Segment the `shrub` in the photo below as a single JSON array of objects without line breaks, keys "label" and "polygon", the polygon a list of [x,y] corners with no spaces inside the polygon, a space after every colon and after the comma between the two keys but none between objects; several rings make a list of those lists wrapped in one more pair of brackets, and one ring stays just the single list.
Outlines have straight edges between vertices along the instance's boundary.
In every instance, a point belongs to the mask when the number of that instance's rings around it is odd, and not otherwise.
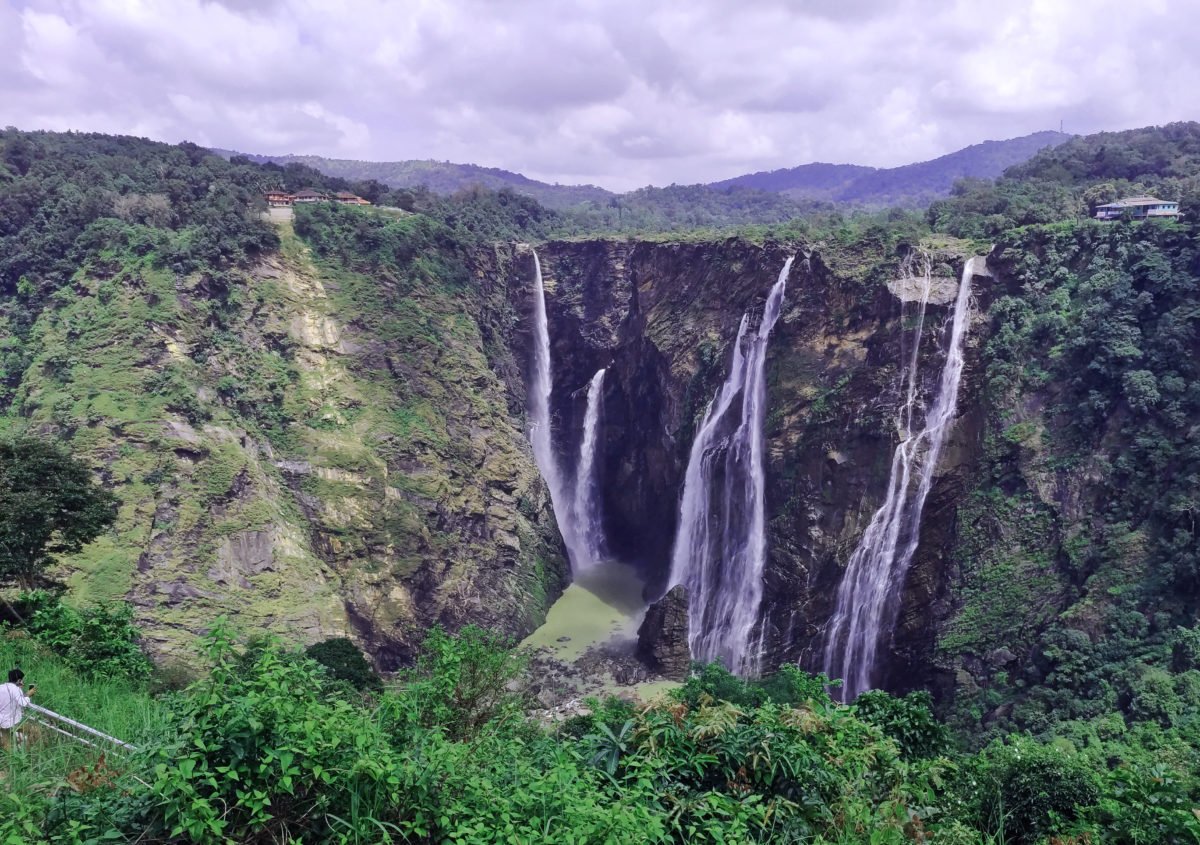
[{"label": "shrub", "polygon": [[131,679],[148,680],[154,668],[139,646],[140,632],[133,623],[133,610],[129,604],[102,605],[78,609],[66,605],[56,596],[45,590],[22,594],[17,603],[24,608],[24,627],[35,640],[49,647],[79,672],[94,677],[118,676]]},{"label": "shrub", "polygon": [[978,756],[967,761],[960,774],[959,788],[964,804],[970,808],[971,823],[981,831],[1002,831],[1010,842],[1027,845],[1039,842],[1043,836],[1059,832],[1091,810],[1098,802],[1100,794],[1097,778],[1085,759],[1078,755],[1064,753],[1063,748],[1041,745],[1023,737],[1010,737],[1007,744],[996,742]]},{"label": "shrub", "polygon": [[238,659],[227,631],[220,623],[205,641],[214,670],[177,700],[171,739],[152,751],[153,775],[151,788],[159,800],[149,824],[173,839],[182,836],[199,843],[235,841],[335,841],[337,832],[378,841],[380,819],[399,803],[399,774],[404,768],[376,723],[346,701],[325,695],[323,673],[316,663],[290,654],[271,642],[259,646],[245,659]]},{"label": "shrub", "polygon": [[451,741],[474,738],[485,726],[519,722],[522,718],[522,697],[519,692],[519,681],[525,666],[524,656],[511,650],[511,643],[503,636],[476,626],[466,626],[454,637],[438,626],[430,630],[423,644],[416,666],[400,676],[401,683],[407,688],[407,695],[397,701],[405,712],[397,714],[410,728],[440,729]]},{"label": "shrub", "polygon": [[910,760],[931,758],[944,754],[948,746],[948,732],[944,725],[937,720],[932,711],[932,698],[927,691],[915,691],[903,697],[895,697],[883,691],[868,691],[858,696],[854,704],[857,715],[867,723],[875,725],[899,744],[903,759]]},{"label": "shrub", "polygon": [[382,682],[357,646],[347,638],[331,638],[309,646],[305,651],[306,655],[326,668],[334,679],[345,681],[352,685],[357,691],[382,689]]},{"label": "shrub", "polygon": [[1196,791],[1199,786],[1195,778],[1182,777],[1164,765],[1156,764],[1149,767],[1122,766],[1107,774],[1103,797],[1091,814],[1105,835],[1104,841],[1132,845],[1193,845],[1200,840],[1200,814],[1196,813]]},{"label": "shrub", "polygon": [[826,703],[831,701],[826,689],[832,682],[823,674],[811,675],[793,666],[784,666],[777,672],[760,679],[744,680],[735,676],[719,662],[706,664],[694,664],[691,676],[675,694],[676,698],[695,708],[704,697],[728,702],[738,706],[758,706],[769,702],[788,706],[812,701]]}]

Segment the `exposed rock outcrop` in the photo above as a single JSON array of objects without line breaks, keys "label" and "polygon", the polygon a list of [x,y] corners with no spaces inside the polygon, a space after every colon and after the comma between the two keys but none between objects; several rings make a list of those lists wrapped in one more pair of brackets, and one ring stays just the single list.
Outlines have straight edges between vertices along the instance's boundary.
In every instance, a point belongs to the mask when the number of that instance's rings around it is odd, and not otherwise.
[{"label": "exposed rock outcrop", "polygon": [[639,628],[637,654],[651,670],[668,679],[682,681],[688,677],[691,661],[691,655],[688,643],[688,598],[686,589],[680,584],[670,590],[659,600],[650,605]]}]

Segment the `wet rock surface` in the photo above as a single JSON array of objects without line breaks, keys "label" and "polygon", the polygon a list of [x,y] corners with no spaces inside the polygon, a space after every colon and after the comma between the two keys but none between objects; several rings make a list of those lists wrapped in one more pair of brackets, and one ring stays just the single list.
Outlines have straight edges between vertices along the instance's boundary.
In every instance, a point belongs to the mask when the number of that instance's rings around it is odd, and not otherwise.
[{"label": "wet rock surface", "polygon": [[665,678],[682,681],[688,677],[691,661],[691,654],[688,643],[688,597],[686,589],[680,584],[666,593],[660,600],[650,605],[638,632],[637,655],[649,668]]}]

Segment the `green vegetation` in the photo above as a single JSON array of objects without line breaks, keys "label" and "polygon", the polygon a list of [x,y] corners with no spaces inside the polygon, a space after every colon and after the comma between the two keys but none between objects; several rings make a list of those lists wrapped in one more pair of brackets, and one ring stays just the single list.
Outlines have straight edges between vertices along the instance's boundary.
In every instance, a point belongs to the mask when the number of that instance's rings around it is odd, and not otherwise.
[{"label": "green vegetation", "polygon": [[42,736],[5,757],[0,843],[144,842],[677,843],[1036,843],[1055,833],[1058,842],[1191,843],[1200,835],[1200,820],[1194,813],[1200,782],[1184,760],[1151,764],[1137,755],[1114,762],[1064,744],[1042,745],[1021,736],[994,743],[979,754],[955,754],[923,698],[870,693],[853,706],[838,705],[825,693],[824,680],[793,670],[750,685],[713,666],[705,667],[670,699],[644,707],[612,698],[554,730],[527,720],[520,691],[523,661],[492,634],[468,627],[456,638],[433,629],[415,667],[366,698],[330,676],[320,664],[273,641],[240,648],[220,621],[205,640],[210,672],[182,692],[152,700],[134,686],[72,676],[28,639],[0,639],[0,660],[22,662],[53,706],[138,743],[137,755],[107,762]]},{"label": "green vegetation", "polygon": [[[609,191],[590,185],[549,185],[503,169],[428,160],[413,160],[389,162],[376,162],[293,155],[275,156],[251,155],[244,157],[259,163],[269,162],[287,167],[302,166],[358,183],[381,183],[402,194],[404,190],[429,192],[440,195],[448,195],[480,188],[496,193],[513,192],[532,198],[548,209],[563,209],[590,201],[604,202],[613,195]],[[364,197],[375,200],[374,196],[363,193]]]},{"label": "green vegetation", "polygon": [[[577,212],[551,211],[511,191],[466,190],[450,196],[360,183],[355,191],[402,210],[298,207],[293,226],[267,227],[256,198],[263,187],[346,187],[307,168],[221,160],[195,148],[96,136],[0,132],[0,428],[8,439],[32,431],[69,449],[72,482],[104,505],[54,529],[52,508],[13,481],[0,452],[0,519],[41,523],[42,544],[0,560],[4,576],[26,581],[62,553],[69,594],[29,593],[13,604],[0,655],[37,679],[46,704],[139,744],[139,756],[115,764],[42,738],[3,759],[0,842],[427,842],[1166,843],[1200,842],[1200,498],[1200,317],[1196,203],[1200,129],[1186,125],[1070,141],[992,182],[966,182],[922,216],[906,212],[850,213],[748,191],[648,190]],[[829,349],[848,326],[862,339],[898,254],[931,240],[930,226],[968,240],[935,242],[954,250],[993,240],[997,281],[977,291],[988,311],[979,331],[980,453],[963,485],[933,645],[938,695],[867,693],[847,707],[830,700],[825,680],[790,668],[749,683],[706,665],[667,701],[644,707],[610,699],[555,729],[529,720],[525,664],[502,635],[467,627],[456,636],[422,627],[439,619],[527,631],[561,576],[553,530],[537,520],[539,491],[501,375],[520,372],[505,341],[517,318],[497,277],[512,271],[512,255],[490,243],[601,231],[690,230],[657,239],[698,241],[736,228],[751,239],[813,243],[816,272],[828,276]],[[779,350],[771,386],[812,392],[808,417],[770,416],[824,454],[838,446],[803,439],[842,425],[856,397],[883,395],[892,376],[867,338],[833,370],[808,346]],[[257,632],[302,630],[307,651],[266,638],[242,647],[222,624],[207,634],[207,662],[181,692],[177,670],[153,670],[141,650],[135,611],[158,655],[176,653],[223,611]],[[1098,201],[1143,190],[1183,202],[1182,220],[1103,224],[1084,219]],[[707,338],[683,405],[698,409],[721,359]],[[344,633],[352,621],[373,626],[373,656],[396,675],[384,683]],[[887,430],[879,403],[858,403],[855,430]],[[795,461],[781,470],[802,500]]]},{"label": "green vegetation", "polygon": [[9,624],[58,656],[64,664],[85,677],[139,681],[150,675],[151,664],[140,647],[141,632],[132,624],[132,609],[126,604],[90,607],[78,609],[65,604],[57,597],[44,590],[21,594],[6,607]]},{"label": "green vegetation", "polygon": [[55,444],[31,438],[0,440],[0,583],[14,581],[27,588],[42,579],[44,571],[58,555],[77,552],[116,520],[117,497],[96,484],[86,466]]},{"label": "green vegetation", "polygon": [[1147,720],[1186,732],[1194,731],[1200,706],[1194,664],[1171,657],[1196,624],[1200,602],[1200,563],[1194,514],[1200,506],[1200,454],[1195,447],[1195,421],[1200,415],[1200,368],[1197,364],[1197,265],[1200,255],[1190,228],[1172,223],[1112,224],[1082,221],[1014,231],[997,245],[997,263],[1012,281],[1009,293],[994,300],[986,372],[991,434],[982,471],[961,515],[961,579],[954,589],[961,608],[940,641],[947,665],[992,658],[997,664],[981,691],[959,690],[955,704],[974,732],[980,719],[997,730],[1010,725],[1043,733],[1089,734],[1116,711],[1134,723]]},{"label": "green vegetation", "polygon": [[1200,205],[1200,123],[1189,122],[1142,129],[1077,137],[1060,145],[1043,150],[1024,163],[1013,166],[996,182],[970,178],[957,183],[950,198],[931,203],[927,218],[932,228],[962,237],[989,239],[1000,237],[1011,228],[1036,224],[1047,224],[1092,215],[1096,206],[1126,196],[1148,194],[1179,202],[1183,216],[1193,220]]},{"label": "green vegetation", "polygon": [[[51,576],[70,585],[67,602],[82,607],[129,599],[160,654],[184,655],[192,638],[219,612],[315,640],[349,630],[347,593],[368,604],[382,636],[416,640],[422,627],[415,615],[439,609],[415,606],[403,581],[432,559],[461,587],[488,567],[475,561],[510,556],[491,570],[522,584],[492,583],[496,610],[527,626],[558,579],[558,552],[539,547],[540,561],[518,555],[523,537],[541,543],[540,514],[518,515],[489,499],[495,478],[522,496],[535,477],[518,451],[520,434],[508,419],[503,387],[482,351],[479,292],[467,287],[470,248],[495,237],[515,237],[549,213],[528,199],[492,193],[432,200],[428,215],[391,209],[311,209],[312,225],[298,209],[297,224],[310,242],[263,220],[261,192],[268,188],[351,188],[380,202],[403,201],[381,186],[353,185],[309,169],[224,160],[189,145],[173,146],[129,138],[6,131],[0,134],[0,434],[9,439],[28,433],[57,442],[93,472],[120,504],[111,530],[84,548],[66,545]],[[489,547],[465,540],[467,522],[504,515],[507,546]],[[477,480],[467,491],[449,480],[469,476]],[[431,531],[428,519],[436,510],[441,528]]]},{"label": "green vegetation", "polygon": [[382,681],[372,668],[360,649],[350,640],[343,637],[329,639],[313,644],[305,649],[305,655],[326,668],[333,679],[347,682],[356,690],[378,689],[382,687]]}]

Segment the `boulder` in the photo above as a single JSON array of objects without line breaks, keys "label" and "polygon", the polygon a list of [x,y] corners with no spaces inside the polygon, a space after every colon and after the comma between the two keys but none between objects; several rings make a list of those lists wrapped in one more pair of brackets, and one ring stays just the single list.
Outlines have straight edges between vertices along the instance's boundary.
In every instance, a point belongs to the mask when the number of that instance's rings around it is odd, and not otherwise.
[{"label": "boulder", "polygon": [[657,673],[671,680],[686,680],[690,671],[691,656],[688,641],[688,601],[687,590],[681,585],[677,585],[649,607],[638,632],[637,656]]}]

